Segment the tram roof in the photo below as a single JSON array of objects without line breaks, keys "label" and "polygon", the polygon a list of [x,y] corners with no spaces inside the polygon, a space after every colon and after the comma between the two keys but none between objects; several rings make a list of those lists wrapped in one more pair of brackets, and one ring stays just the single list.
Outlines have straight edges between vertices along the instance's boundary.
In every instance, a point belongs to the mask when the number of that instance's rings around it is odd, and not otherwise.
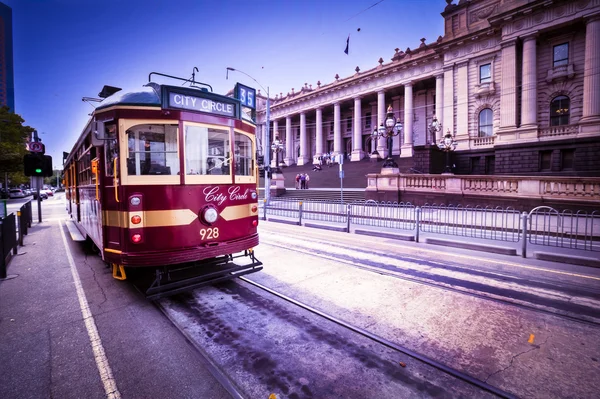
[{"label": "tram roof", "polygon": [[[152,82],[145,85],[138,90],[134,91],[120,91],[102,100],[96,108],[96,111],[117,105],[157,106],[161,108],[162,104],[160,93],[161,93],[161,85]],[[242,119],[254,123],[256,123],[249,114],[242,109],[241,115]]]},{"label": "tram roof", "polygon": [[120,91],[104,99],[95,110],[98,110],[116,105],[132,105],[155,106],[161,106],[161,100],[155,89],[149,86],[145,86],[136,91],[124,92]]}]

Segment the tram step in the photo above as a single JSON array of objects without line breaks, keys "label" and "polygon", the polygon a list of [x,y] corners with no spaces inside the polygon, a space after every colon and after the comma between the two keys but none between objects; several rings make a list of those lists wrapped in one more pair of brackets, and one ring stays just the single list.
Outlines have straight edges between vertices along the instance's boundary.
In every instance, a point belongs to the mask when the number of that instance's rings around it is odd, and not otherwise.
[{"label": "tram step", "polygon": [[70,234],[73,241],[85,241],[86,238],[83,236],[75,224],[74,221],[70,220],[66,222],[66,226],[69,231]]}]

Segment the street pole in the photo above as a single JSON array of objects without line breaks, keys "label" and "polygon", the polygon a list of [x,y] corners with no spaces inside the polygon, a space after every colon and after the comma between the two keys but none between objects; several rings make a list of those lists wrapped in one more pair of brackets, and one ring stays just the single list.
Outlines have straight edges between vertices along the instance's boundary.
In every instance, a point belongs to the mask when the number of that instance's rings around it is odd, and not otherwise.
[{"label": "street pole", "polygon": [[270,100],[269,87],[267,87],[266,113],[265,136],[265,140],[264,149],[265,149],[263,170],[265,171],[264,175],[265,187],[265,191],[264,196],[266,205],[270,204],[270,179],[268,171],[270,168],[270,110]]},{"label": "street pole", "polygon": [[[265,134],[265,146],[264,144],[265,151],[264,158],[265,162],[265,166],[270,166],[270,126],[270,99],[269,86],[265,89],[255,78],[243,71],[231,67],[227,67],[226,70],[229,71],[236,71],[245,75],[257,83],[267,93],[265,123],[266,121]],[[268,172],[265,168],[265,193],[264,197],[267,205],[270,201],[270,180],[268,176]]]}]

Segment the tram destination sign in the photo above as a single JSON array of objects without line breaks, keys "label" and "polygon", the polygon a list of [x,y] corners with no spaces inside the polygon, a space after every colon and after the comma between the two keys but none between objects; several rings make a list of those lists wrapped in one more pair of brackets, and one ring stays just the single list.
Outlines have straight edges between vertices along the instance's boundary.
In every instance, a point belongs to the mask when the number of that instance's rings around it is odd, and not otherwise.
[{"label": "tram destination sign", "polygon": [[240,104],[238,100],[206,92],[202,92],[198,90],[174,88],[167,86],[163,86],[163,108],[180,109],[192,111],[196,111],[235,118],[239,118],[239,110]]}]

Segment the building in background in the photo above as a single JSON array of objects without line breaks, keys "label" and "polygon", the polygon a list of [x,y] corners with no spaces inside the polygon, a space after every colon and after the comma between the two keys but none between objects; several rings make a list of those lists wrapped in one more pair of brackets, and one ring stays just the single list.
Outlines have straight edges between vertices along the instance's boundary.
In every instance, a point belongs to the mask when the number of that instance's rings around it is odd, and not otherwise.
[{"label": "building in background", "polygon": [[0,105],[7,106],[14,112],[14,82],[13,59],[12,9],[4,4],[0,2]]},{"label": "building in background", "polygon": [[[445,21],[444,35],[429,42],[424,38],[415,47],[390,51],[390,61],[379,60],[378,65],[364,71],[357,68],[351,76],[337,76],[329,83],[306,84],[298,90],[275,95],[271,103],[271,138],[278,136],[285,141],[285,161],[287,165],[304,165],[325,154],[345,154],[354,162],[373,157],[385,158],[388,150],[384,140],[373,138],[372,131],[383,122],[389,105],[403,126],[402,134],[393,137],[392,155],[397,159],[401,173],[417,172],[437,174],[444,171],[444,154],[436,145],[448,131],[458,144],[453,155],[453,172],[459,175],[600,176],[600,82],[600,1],[547,0],[460,0],[457,5],[448,0],[440,15]],[[434,118],[443,126],[436,131],[430,127]],[[264,116],[264,109],[258,112],[259,122]]]}]

